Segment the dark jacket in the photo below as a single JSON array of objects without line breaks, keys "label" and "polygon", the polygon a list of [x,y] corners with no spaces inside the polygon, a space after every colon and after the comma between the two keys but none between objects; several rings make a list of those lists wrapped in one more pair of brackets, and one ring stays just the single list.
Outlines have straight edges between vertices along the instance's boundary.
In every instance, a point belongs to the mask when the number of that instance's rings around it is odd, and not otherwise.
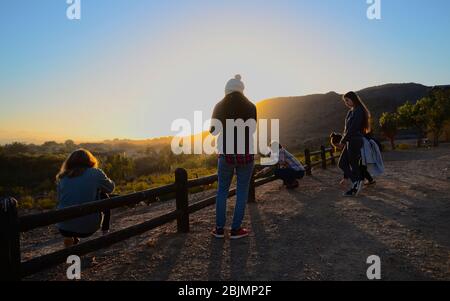
[{"label": "dark jacket", "polygon": [[359,106],[349,111],[345,119],[345,127],[341,143],[344,144],[352,139],[358,138],[363,139],[363,124],[365,116],[365,112],[362,106]]},{"label": "dark jacket", "polygon": [[[212,119],[215,119],[221,122],[222,126],[222,131],[218,134],[220,141],[218,143],[219,147],[219,153],[232,154],[238,154],[238,147],[237,142],[238,134],[238,128],[234,126],[234,151],[230,152],[227,152],[226,141],[227,134],[226,123],[228,119],[234,120],[235,121],[241,119],[245,122],[252,120],[254,120],[256,124],[257,114],[256,106],[251,102],[240,92],[234,92],[225,96],[225,98],[216,105],[213,112]],[[250,146],[253,141],[253,131],[251,133],[249,127],[245,127],[245,153],[249,155]],[[213,124],[209,132],[213,133],[215,129]],[[221,144],[223,147],[220,149]]]}]

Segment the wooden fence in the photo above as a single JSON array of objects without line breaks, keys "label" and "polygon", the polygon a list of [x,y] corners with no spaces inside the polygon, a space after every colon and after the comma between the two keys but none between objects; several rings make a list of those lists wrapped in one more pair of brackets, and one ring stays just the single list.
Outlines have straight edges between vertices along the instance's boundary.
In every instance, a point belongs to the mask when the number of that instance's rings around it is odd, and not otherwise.
[{"label": "wooden fence", "polygon": [[[172,184],[123,196],[119,196],[62,209],[55,209],[43,213],[20,216],[18,215],[17,202],[14,198],[6,198],[0,201],[0,280],[11,280],[16,281],[53,266],[66,262],[67,258],[72,255],[81,256],[144,233],[168,223],[177,220],[177,232],[182,233],[189,233],[189,215],[202,209],[215,204],[215,196],[190,204],[188,198],[190,188],[200,186],[211,185],[217,181],[217,175],[190,180],[186,170],[178,168],[175,172],[175,182]],[[157,198],[175,192],[176,208],[172,211],[144,222],[68,248],[63,249],[21,262],[20,234],[34,229],[51,225],[87,215],[121,207],[135,205],[141,202],[156,202]],[[327,161],[336,164],[336,158],[332,148],[326,148],[322,146],[320,150],[312,152],[305,150],[305,166],[307,175],[311,175],[313,167],[320,165],[323,169],[327,169]],[[257,179],[252,177],[249,193],[249,202],[255,202],[255,191],[257,187],[276,180],[275,176]],[[320,160],[311,163],[311,157],[320,155]],[[235,195],[236,188],[230,190],[229,197]],[[328,159],[326,153],[330,154]]]}]

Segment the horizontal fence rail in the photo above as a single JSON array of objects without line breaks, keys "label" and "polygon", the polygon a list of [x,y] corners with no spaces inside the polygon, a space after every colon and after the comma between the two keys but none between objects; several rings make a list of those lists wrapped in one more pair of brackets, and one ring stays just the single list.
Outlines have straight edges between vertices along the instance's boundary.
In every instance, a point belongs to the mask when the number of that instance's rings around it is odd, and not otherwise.
[{"label": "horizontal fence rail", "polygon": [[42,227],[80,217],[110,209],[135,205],[146,200],[150,200],[154,197],[162,196],[175,191],[175,184],[164,186],[149,190],[131,194],[92,202],[77,206],[69,207],[62,209],[56,209],[43,213],[23,216],[19,218],[19,228],[21,232],[26,232],[36,228]]},{"label": "horizontal fence rail", "polygon": [[[135,236],[143,234],[162,225],[176,221],[178,233],[189,233],[189,215],[215,204],[216,196],[212,196],[189,205],[189,189],[200,186],[213,185],[218,179],[217,174],[196,179],[189,180],[186,170],[178,168],[175,172],[175,183],[164,186],[122,196],[115,196],[111,198],[92,202],[77,206],[51,210],[43,213],[19,216],[17,210],[17,201],[12,198],[6,198],[0,201],[0,280],[18,280],[48,268],[65,262],[68,256],[73,255],[81,256],[107,247]],[[20,239],[20,233],[54,224],[107,210],[136,205],[142,202],[152,203],[157,202],[157,198],[175,192],[176,207],[173,211],[141,223],[85,242],[80,244],[21,262]],[[320,150],[312,152],[305,150],[305,169],[307,175],[311,175],[313,167],[320,166],[326,170],[328,161],[335,166],[337,156],[334,156],[334,148],[326,148],[322,146]],[[274,175],[261,178],[253,176],[250,184],[248,202],[255,202],[255,188],[271,182],[277,179]],[[311,162],[311,156],[320,156],[320,160],[316,162]],[[236,188],[229,190],[229,197],[236,195]],[[256,166],[255,170],[261,169],[261,166]]]}]

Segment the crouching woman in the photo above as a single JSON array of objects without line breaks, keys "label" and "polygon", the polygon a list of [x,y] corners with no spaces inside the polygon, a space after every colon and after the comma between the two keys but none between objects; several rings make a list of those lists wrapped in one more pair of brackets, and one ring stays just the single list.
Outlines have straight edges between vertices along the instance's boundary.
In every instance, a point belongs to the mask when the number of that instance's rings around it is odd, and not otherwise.
[{"label": "crouching woman", "polygon": [[[101,199],[102,195],[113,192],[115,185],[98,166],[98,160],[88,151],[84,149],[80,149],[73,152],[62,165],[60,171],[56,177],[57,185],[58,209],[85,204],[91,202]],[[85,238],[91,236],[99,230],[101,225],[104,231],[109,230],[109,225],[110,211],[100,213],[96,213],[63,222],[57,224],[58,231],[65,237],[64,244],[67,247],[78,243],[81,238]]]}]

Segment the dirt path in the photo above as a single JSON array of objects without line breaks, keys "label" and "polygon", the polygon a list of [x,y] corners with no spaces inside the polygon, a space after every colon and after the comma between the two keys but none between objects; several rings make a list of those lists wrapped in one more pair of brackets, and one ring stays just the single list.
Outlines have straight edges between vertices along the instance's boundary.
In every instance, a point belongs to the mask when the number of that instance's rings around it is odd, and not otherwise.
[{"label": "dirt path", "polygon": [[[349,199],[341,197],[341,189],[337,183],[341,173],[335,168],[327,170],[313,170],[314,176],[302,180],[300,189],[293,191],[282,189],[279,181],[271,183],[257,189],[257,203],[248,205],[245,221],[252,232],[250,237],[239,241],[217,240],[211,238],[209,231],[214,223],[214,207],[205,209],[191,216],[191,233],[184,235],[176,234],[175,224],[171,224],[95,253],[96,263],[87,259],[83,261],[82,279],[87,280],[366,280],[367,256],[378,255],[382,261],[382,276],[384,280],[450,280],[450,144],[433,150],[419,149],[385,153],[387,171],[374,187],[367,188],[359,198]],[[24,259],[55,250],[61,246],[61,240],[52,228],[27,233],[23,238]],[[151,207],[140,207],[126,211],[115,212],[113,219],[115,230],[171,210],[175,206],[171,202]],[[65,280],[65,264],[27,278],[35,280]],[[233,212],[230,205],[229,216]]]}]

